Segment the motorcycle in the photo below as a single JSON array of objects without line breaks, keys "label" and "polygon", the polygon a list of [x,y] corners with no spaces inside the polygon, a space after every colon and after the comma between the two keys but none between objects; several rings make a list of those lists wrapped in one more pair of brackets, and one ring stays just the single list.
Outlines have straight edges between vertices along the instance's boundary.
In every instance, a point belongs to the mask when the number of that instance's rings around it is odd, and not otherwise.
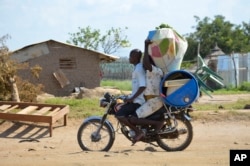
[{"label": "motorcycle", "polygon": [[[153,120],[159,120],[163,117],[165,119],[165,123],[162,129],[159,133],[155,133],[153,126],[142,126],[138,125],[137,127],[141,129],[145,133],[145,137],[140,141],[154,145],[153,142],[157,142],[158,146],[167,151],[179,151],[183,150],[188,147],[192,140],[193,135],[193,131],[192,126],[190,122],[189,111],[187,108],[183,109],[175,109],[175,111],[171,111],[172,108],[165,105],[161,109],[156,112],[148,117],[146,118]],[[100,100],[100,105],[103,107],[107,107],[106,111],[102,117],[93,116],[86,119],[84,121],[80,127],[77,134],[77,139],[80,146],[82,150],[99,151],[108,151],[112,146],[114,142],[115,138],[115,131],[113,125],[107,119],[107,115],[115,115],[115,108],[119,99],[121,100],[122,96],[116,97],[106,93],[103,99]],[[122,133],[126,138],[132,142],[135,132],[131,130],[126,126],[120,123],[120,128]]]},{"label": "motorcycle", "polygon": [[[193,135],[193,128],[191,122],[190,112],[193,110],[190,107],[192,103],[196,100],[199,91],[197,82],[193,75],[185,71],[177,71],[169,74],[164,78],[161,84],[162,90],[163,107],[158,110],[154,113],[146,118],[152,120],[156,120],[156,121],[164,119],[164,124],[161,130],[156,134],[154,127],[150,125],[137,125],[136,127],[143,131],[145,135],[140,141],[159,147],[166,151],[181,151],[187,148],[192,141]],[[114,144],[116,131],[111,122],[107,119],[108,115],[115,115],[117,108],[127,96],[115,96],[105,92],[104,97],[100,101],[100,106],[106,108],[106,111],[102,117],[94,116],[89,117],[83,121],[78,130],[77,135],[77,141],[82,150],[87,151],[109,151]],[[121,132],[128,140],[132,142],[135,135],[135,132],[123,124],[118,121],[117,130],[121,129]],[[166,82],[169,84],[173,80],[181,80],[182,83],[185,80],[182,86],[174,89],[176,93],[172,92],[171,87],[165,86]],[[165,95],[169,90],[172,94]],[[174,99],[169,98],[169,96],[174,97]],[[183,91],[185,93],[179,93]]]}]

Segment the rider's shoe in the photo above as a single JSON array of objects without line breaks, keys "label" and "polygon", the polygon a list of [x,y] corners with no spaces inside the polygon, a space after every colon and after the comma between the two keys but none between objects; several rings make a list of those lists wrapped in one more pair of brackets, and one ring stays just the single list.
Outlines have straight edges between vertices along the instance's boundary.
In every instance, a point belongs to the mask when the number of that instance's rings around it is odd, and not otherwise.
[{"label": "rider's shoe", "polygon": [[141,131],[137,134],[136,135],[133,139],[132,142],[132,146],[139,141],[144,137],[145,137],[145,133],[142,131]]}]

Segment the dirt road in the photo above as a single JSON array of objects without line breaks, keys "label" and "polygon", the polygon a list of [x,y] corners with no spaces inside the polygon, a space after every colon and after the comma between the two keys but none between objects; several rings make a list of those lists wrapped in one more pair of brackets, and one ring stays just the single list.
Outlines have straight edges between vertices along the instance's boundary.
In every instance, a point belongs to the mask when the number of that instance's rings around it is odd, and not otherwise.
[{"label": "dirt road", "polygon": [[[134,146],[124,137],[120,134],[118,132],[113,146],[109,152],[83,152],[78,145],[76,136],[79,125],[81,124],[81,120],[69,120],[68,125],[66,126],[61,126],[62,123],[58,122],[55,129],[53,131],[53,137],[49,137],[48,129],[41,126],[32,126],[23,124],[8,122],[4,122],[0,124],[0,165],[7,166],[12,166],[16,165],[21,166],[42,166],[46,165],[61,166],[120,166],[134,165],[137,166],[181,166],[229,166],[229,153],[230,149],[246,149],[250,150],[250,120],[238,120],[234,118],[216,121],[193,120],[192,125],[193,123],[194,136],[191,145],[183,151],[177,152],[166,152],[159,148],[151,145],[139,142]],[[207,116],[218,116],[215,114],[207,114]]]}]

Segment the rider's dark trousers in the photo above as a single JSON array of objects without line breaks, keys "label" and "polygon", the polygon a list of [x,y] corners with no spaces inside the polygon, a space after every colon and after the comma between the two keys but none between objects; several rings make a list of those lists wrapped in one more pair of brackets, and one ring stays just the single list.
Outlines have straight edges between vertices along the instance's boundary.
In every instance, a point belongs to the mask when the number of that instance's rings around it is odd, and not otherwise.
[{"label": "rider's dark trousers", "polygon": [[133,113],[137,110],[136,109],[140,107],[141,105],[137,103],[127,103],[125,104],[121,107],[121,108],[116,114],[115,116],[120,117],[125,117],[123,116],[128,117],[130,115],[135,114]]}]

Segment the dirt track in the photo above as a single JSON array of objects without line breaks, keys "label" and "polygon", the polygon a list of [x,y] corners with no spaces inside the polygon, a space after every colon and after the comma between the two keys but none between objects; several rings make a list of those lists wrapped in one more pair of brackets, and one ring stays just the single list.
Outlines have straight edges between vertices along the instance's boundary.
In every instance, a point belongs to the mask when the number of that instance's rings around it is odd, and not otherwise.
[{"label": "dirt track", "polygon": [[[61,123],[56,124],[56,127],[53,131],[53,137],[49,137],[48,129],[41,126],[33,126],[9,122],[5,122],[0,125],[0,155],[1,165],[8,166],[18,165],[19,166],[41,166],[45,165],[62,166],[80,166],[78,165],[95,166],[105,165],[112,166],[142,165],[167,166],[178,166],[182,165],[187,166],[211,166],[215,165],[220,166],[229,166],[229,149],[250,149],[250,121],[246,120],[228,119],[224,121],[204,121],[201,119],[192,122],[193,126],[194,134],[193,140],[191,144],[186,150],[179,152],[166,152],[159,148],[145,143],[138,143],[132,147],[130,142],[121,135],[117,133],[115,143],[109,152],[83,152],[77,144],[76,134],[79,126],[81,124],[81,120],[69,120],[67,127],[61,127]],[[216,116],[216,114],[210,114],[207,116]],[[200,102],[207,102],[204,98],[204,101],[200,100]],[[225,99],[229,100],[229,96]],[[207,101],[211,103],[213,101]]]}]

